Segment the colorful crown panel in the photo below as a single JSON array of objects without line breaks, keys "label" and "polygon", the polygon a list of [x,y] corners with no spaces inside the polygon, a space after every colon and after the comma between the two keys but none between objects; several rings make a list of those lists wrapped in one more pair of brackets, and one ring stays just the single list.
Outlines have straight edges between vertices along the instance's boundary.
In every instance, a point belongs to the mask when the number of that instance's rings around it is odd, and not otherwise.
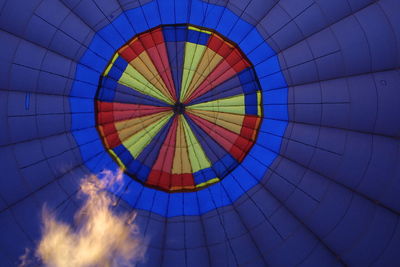
[{"label": "colorful crown panel", "polygon": [[221,180],[241,163],[256,140],[262,117],[262,100],[259,82],[251,64],[237,46],[216,32],[208,29],[187,25],[163,25],[137,35],[117,51],[101,77],[96,97],[96,111],[97,127],[106,148],[119,165],[131,177],[147,186],[170,192],[179,191],[193,191],[217,182]]}]

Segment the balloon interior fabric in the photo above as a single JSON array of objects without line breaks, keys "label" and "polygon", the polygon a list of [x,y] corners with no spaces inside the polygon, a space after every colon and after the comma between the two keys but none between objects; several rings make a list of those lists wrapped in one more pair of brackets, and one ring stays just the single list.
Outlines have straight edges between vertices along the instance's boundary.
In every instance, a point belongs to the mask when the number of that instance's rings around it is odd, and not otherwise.
[{"label": "balloon interior fabric", "polygon": [[400,4],[398,0],[24,0],[2,0],[0,8],[0,266],[17,266],[27,248],[34,249],[41,237],[41,212],[44,206],[65,222],[73,222],[74,214],[82,204],[80,182],[84,176],[123,169],[122,186],[109,187],[109,193],[118,199],[115,211],[137,212],[135,222],[147,245],[146,260],[137,266],[306,266],[400,266]]},{"label": "balloon interior fabric", "polygon": [[96,99],[98,128],[109,151],[119,164],[122,169],[146,185],[153,186],[169,191],[197,189],[221,180],[242,161],[254,143],[260,125],[261,115],[261,96],[260,87],[251,65],[243,56],[240,51],[217,34],[191,26],[160,26],[136,37],[118,50],[104,72]]}]

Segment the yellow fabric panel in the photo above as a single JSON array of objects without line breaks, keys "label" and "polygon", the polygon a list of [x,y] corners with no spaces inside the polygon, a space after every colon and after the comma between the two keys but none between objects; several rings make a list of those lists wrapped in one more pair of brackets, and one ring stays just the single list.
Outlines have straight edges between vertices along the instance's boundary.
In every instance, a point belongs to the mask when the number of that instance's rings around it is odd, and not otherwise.
[{"label": "yellow fabric panel", "polygon": [[135,69],[130,65],[128,65],[121,77],[120,76],[119,83],[121,84],[129,87],[133,89],[144,94],[151,96],[158,99],[170,104],[173,104],[173,101],[165,96],[162,92],[155,87],[150,82],[146,80],[144,76],[142,75]]},{"label": "yellow fabric panel", "polygon": [[199,188],[200,187],[204,187],[204,186],[212,184],[217,182],[221,180],[218,178],[214,178],[207,181],[208,182],[201,183],[195,186]]},{"label": "yellow fabric panel", "polygon": [[205,30],[200,29],[193,26],[189,26],[188,29],[191,30],[197,31],[209,34],[212,34],[212,32]]},{"label": "yellow fabric panel", "polygon": [[242,128],[242,124],[244,119],[244,115],[228,113],[202,110],[197,110],[193,109],[188,112],[190,112],[204,119],[222,127],[238,134],[240,134]]},{"label": "yellow fabric panel", "polygon": [[154,123],[143,129],[130,137],[125,141],[123,141],[123,145],[129,150],[132,156],[136,158],[142,151],[151,141],[154,137],[168,121],[173,115],[172,111],[170,113],[166,115],[162,118],[158,120]]},{"label": "yellow fabric panel", "polygon": [[152,114],[150,115],[137,118],[129,119],[130,120],[119,121],[115,123],[115,127],[118,132],[119,137],[122,142],[131,136],[136,133],[159,120],[170,113],[173,113],[170,111],[165,111],[160,113]]},{"label": "yellow fabric panel", "polygon": [[122,170],[125,170],[126,168],[126,167],[117,155],[115,154],[113,150],[109,149],[108,151],[113,157],[117,162],[118,166],[119,165]]},{"label": "yellow fabric panel", "polygon": [[182,120],[186,141],[188,145],[188,149],[190,162],[192,167],[192,171],[195,172],[211,166],[211,164],[209,160],[205,154],[202,148],[187,122],[184,118]]},{"label": "yellow fabric panel", "polygon": [[185,137],[184,128],[182,121],[183,119],[183,115],[179,115],[177,118],[178,120],[176,138],[176,143],[175,148],[176,146],[172,171],[173,174],[175,174],[192,173],[192,170],[189,158],[188,149],[188,148]]},{"label": "yellow fabric panel", "polygon": [[261,91],[258,90],[257,93],[257,112],[258,116],[262,117],[260,116],[264,115],[262,114],[261,103]]},{"label": "yellow fabric panel", "polygon": [[106,69],[103,74],[103,76],[107,76],[109,72],[113,66],[113,65],[118,57],[118,53],[116,53],[113,57],[111,61],[111,62]]},{"label": "yellow fabric panel", "polygon": [[221,99],[206,102],[192,105],[186,107],[186,109],[191,110],[202,110],[218,112],[223,112],[227,113],[240,114],[244,115],[245,113],[245,99],[243,94],[235,96]]},{"label": "yellow fabric panel", "polygon": [[200,60],[201,59],[206,48],[204,45],[200,45],[188,42],[187,42],[185,46],[185,51],[184,68],[182,76],[182,82],[181,86],[180,99],[184,99],[183,98],[190,84],[195,71]]},{"label": "yellow fabric panel", "polygon": [[163,93],[163,95],[172,100],[172,98],[169,92],[162,79],[159,75],[157,70],[149,56],[148,56],[147,52],[144,51],[137,57],[130,62],[128,63],[131,65],[139,72],[143,75],[143,77]]},{"label": "yellow fabric panel", "polygon": [[193,75],[193,77],[186,93],[181,102],[184,102],[189,95],[201,84],[221,61],[224,58],[217,53],[211,49],[207,48],[206,48],[204,53],[200,61],[196,70]]}]

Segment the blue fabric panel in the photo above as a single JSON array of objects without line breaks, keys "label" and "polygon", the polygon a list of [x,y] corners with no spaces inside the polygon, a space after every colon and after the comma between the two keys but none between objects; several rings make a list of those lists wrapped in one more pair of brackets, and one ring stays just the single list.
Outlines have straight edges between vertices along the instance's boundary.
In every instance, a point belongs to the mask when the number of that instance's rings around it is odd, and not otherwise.
[{"label": "blue fabric panel", "polygon": [[277,55],[270,58],[256,65],[255,64],[255,69],[259,77],[263,77],[274,74],[278,72],[280,72],[280,68]]},{"label": "blue fabric panel", "polygon": [[187,41],[188,42],[189,42],[201,45],[206,45],[210,36],[209,34],[193,30],[188,30]]},{"label": "blue fabric panel", "polygon": [[213,168],[218,177],[224,177],[231,169],[237,165],[237,162],[231,155],[227,154],[225,156],[213,164],[212,168]]},{"label": "blue fabric panel", "polygon": [[146,20],[148,24],[148,28],[153,28],[160,25],[161,23],[159,8],[156,1],[152,1],[142,6],[143,11],[145,15]]},{"label": "blue fabric panel", "polygon": [[195,184],[199,184],[205,182],[209,180],[217,177],[217,176],[213,170],[212,168],[207,168],[205,169],[204,169],[194,173],[193,176],[194,176]]},{"label": "blue fabric panel", "polygon": [[249,94],[245,94],[245,109],[246,115],[257,115],[258,113],[258,105],[257,94],[255,93],[251,93]]},{"label": "blue fabric panel", "polygon": [[256,66],[262,62],[263,62],[272,57],[276,54],[266,43],[262,43],[262,44],[258,46],[253,50],[247,54],[246,54],[250,61]]},{"label": "blue fabric panel", "polygon": [[85,82],[83,82],[75,80],[73,83],[73,85],[70,94],[71,97],[82,97],[93,98],[96,92],[97,88],[97,86],[96,85]]},{"label": "blue fabric panel", "polygon": [[137,202],[136,204],[136,208],[146,210],[150,210],[153,205],[155,190],[143,190],[140,197]]},{"label": "blue fabric panel", "polygon": [[72,97],[70,100],[71,105],[75,108],[73,109],[76,110],[76,113],[81,113],[79,112],[86,113],[92,113],[94,112],[94,108],[93,101],[89,99],[84,98],[80,98]]},{"label": "blue fabric panel", "polygon": [[251,27],[251,29],[247,34],[244,39],[240,42],[240,46],[243,52],[247,55],[254,51],[256,48],[264,43],[264,40],[260,35],[257,29],[253,27]]},{"label": "blue fabric panel", "polygon": [[133,29],[132,26],[127,17],[125,14],[121,14],[123,15],[117,17],[116,19],[112,21],[114,28],[118,29],[118,31],[121,35],[122,39],[127,40],[129,40],[136,34]]},{"label": "blue fabric panel", "polygon": [[175,23],[178,24],[183,23],[187,23],[188,21],[188,14],[189,6],[188,1],[182,0],[175,0]]},{"label": "blue fabric panel", "polygon": [[188,30],[186,26],[175,26],[177,27],[171,26],[163,26],[162,29],[165,43],[166,42],[184,42],[187,40]]},{"label": "blue fabric panel", "polygon": [[99,31],[98,34],[104,41],[112,47],[114,51],[118,49],[126,43],[130,38],[126,39],[124,39],[122,35],[113,24],[110,24],[110,27],[106,27]]},{"label": "blue fabric panel", "polygon": [[[71,115],[73,122],[71,129],[74,130],[82,129],[91,127],[95,127],[95,122],[92,114],[80,113],[76,113]],[[77,104],[75,103],[70,103],[73,104]]]},{"label": "blue fabric panel", "polygon": [[240,165],[235,169],[235,171],[232,175],[240,186],[242,190],[246,192],[247,191],[257,184],[259,182],[254,177],[253,171],[251,170],[246,169]]},{"label": "blue fabric panel", "polygon": [[154,212],[163,216],[166,216],[167,214],[168,202],[169,194],[161,191],[156,190],[155,196],[154,199],[154,205],[153,205],[151,210]]},{"label": "blue fabric panel", "polygon": [[[237,19],[236,23],[232,26],[234,26],[234,30],[230,32],[227,36],[228,38],[239,45],[243,51],[244,52],[250,51],[251,47],[247,47],[250,45],[246,42],[247,43],[242,43],[242,41],[249,33],[254,27],[250,24],[242,20],[238,19]],[[252,39],[253,39],[260,40],[258,39],[260,38],[256,39],[253,34]]]},{"label": "blue fabric panel", "polygon": [[224,11],[216,28],[215,29],[216,31],[225,36],[229,38],[230,37],[229,34],[232,30],[234,23],[232,22],[236,22],[238,18],[230,11],[228,9],[224,9]]},{"label": "blue fabric panel", "polygon": [[147,30],[146,18],[145,18],[141,8],[136,8],[138,9],[132,9],[126,12],[125,13],[129,20],[133,28],[133,30],[137,33],[143,32],[143,31]]},{"label": "blue fabric panel", "polygon": [[197,197],[196,193],[192,192],[190,193],[183,194],[183,214],[189,216],[193,216],[199,214],[199,210]]},{"label": "blue fabric panel", "polygon": [[133,207],[135,207],[136,203],[140,197],[141,192],[144,188],[143,185],[136,181],[131,179],[130,183],[127,190],[126,190],[122,196],[123,199],[127,202]]},{"label": "blue fabric panel", "polygon": [[[225,188],[224,187],[221,182],[219,183],[213,184],[213,185],[205,189],[205,190],[209,190],[212,199],[216,206],[219,207],[225,206],[231,204],[231,202]],[[228,175],[223,181],[227,180],[228,181],[230,177]]]},{"label": "blue fabric panel", "polygon": [[206,190],[197,191],[196,194],[198,198],[199,206],[200,213],[204,213],[209,211],[215,208],[216,207],[214,203],[213,202],[211,195],[209,191],[205,189]]},{"label": "blue fabric panel", "polygon": [[[220,182],[224,189],[227,194],[228,196],[229,194],[229,200],[230,202],[234,202],[238,198],[245,192],[243,189],[234,177],[233,174],[229,174],[229,179],[226,178],[224,179]],[[240,179],[247,179],[247,177],[240,177]]]},{"label": "blue fabric panel", "polygon": [[105,59],[107,59],[111,58],[115,51],[113,47],[103,38],[100,35],[96,34],[93,38],[91,43],[90,46],[89,45],[91,51]]},{"label": "blue fabric panel", "polygon": [[173,217],[175,216],[182,215],[184,210],[183,209],[183,193],[175,193],[169,195],[168,210],[168,217]]},{"label": "blue fabric panel", "polygon": [[175,16],[174,4],[170,4],[172,3],[168,1],[159,0],[156,0],[158,5],[159,10],[161,10],[164,12],[159,12],[162,24],[174,24],[175,22]]},{"label": "blue fabric panel", "polygon": [[[146,181],[150,172],[150,168],[147,166],[139,162],[140,166],[138,171],[134,174],[138,179],[142,181]],[[137,161],[136,159],[135,161]]]}]

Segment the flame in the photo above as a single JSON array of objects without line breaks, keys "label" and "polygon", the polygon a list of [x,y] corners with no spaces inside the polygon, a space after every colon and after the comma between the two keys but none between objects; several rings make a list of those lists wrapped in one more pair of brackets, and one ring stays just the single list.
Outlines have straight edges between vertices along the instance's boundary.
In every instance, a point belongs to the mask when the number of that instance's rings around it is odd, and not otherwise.
[{"label": "flame", "polygon": [[42,237],[38,245],[35,253],[45,266],[58,267],[83,267],[100,266],[104,267],[117,266],[131,266],[139,261],[143,261],[146,248],[145,242],[139,236],[139,232],[137,227],[133,222],[135,218],[135,213],[127,213],[117,214],[111,208],[116,205],[115,197],[114,199],[106,190],[116,186],[121,185],[122,175],[121,171],[114,175],[111,171],[103,171],[101,179],[94,175],[89,176],[81,180],[81,192],[86,198],[82,206],[75,215],[75,227],[60,221],[45,208],[43,210],[43,222]]}]

